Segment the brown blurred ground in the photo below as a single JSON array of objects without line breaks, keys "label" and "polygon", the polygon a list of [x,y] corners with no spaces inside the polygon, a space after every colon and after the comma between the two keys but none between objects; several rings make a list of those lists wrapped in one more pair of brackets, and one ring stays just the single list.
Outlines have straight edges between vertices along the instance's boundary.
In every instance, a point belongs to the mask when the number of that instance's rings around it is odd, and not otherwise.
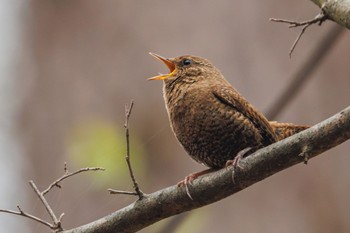
[{"label": "brown blurred ground", "polygon": [[[303,20],[318,14],[318,7],[307,1],[288,2],[274,1],[220,1],[125,1],[42,1],[32,0],[23,17],[25,21],[22,58],[18,65],[18,93],[24,96],[18,121],[18,133],[23,144],[28,169],[24,175],[24,180],[35,179],[41,188],[62,174],[63,161],[68,161],[72,170],[80,167],[71,161],[69,146],[72,132],[82,122],[106,122],[116,128],[122,127],[124,118],[124,105],[133,99],[135,107],[131,120],[131,137],[138,141],[143,159],[141,185],[143,191],[149,193],[174,184],[189,173],[203,169],[189,158],[174,138],[169,126],[162,97],[160,82],[149,82],[145,79],[165,70],[163,66],[148,55],[149,50],[169,57],[187,54],[199,55],[210,59],[223,73],[226,77],[247,99],[262,111],[266,110],[289,82],[288,78],[296,71],[333,23],[328,22],[320,27],[312,26],[302,38],[290,60],[287,51],[300,30],[289,30],[286,26],[269,22],[269,17],[279,17]],[[178,232],[291,232],[307,233],[350,232],[350,197],[349,142],[340,146],[311,161],[308,166],[300,165],[283,172],[225,200],[192,212]],[[349,32],[345,32],[298,96],[276,120],[306,124],[314,124],[328,117],[350,104],[350,69],[347,59],[350,49]],[[70,228],[95,220],[132,202],[134,198],[111,196],[88,176],[81,175],[65,182],[63,190],[55,190],[48,195],[56,211],[65,213],[64,228]],[[132,186],[126,173],[123,177],[114,177],[119,188],[130,189]],[[140,232],[155,232],[164,225],[163,221]],[[32,232],[48,232],[47,228],[31,223]],[[40,216],[44,215],[33,194],[34,211]]]}]

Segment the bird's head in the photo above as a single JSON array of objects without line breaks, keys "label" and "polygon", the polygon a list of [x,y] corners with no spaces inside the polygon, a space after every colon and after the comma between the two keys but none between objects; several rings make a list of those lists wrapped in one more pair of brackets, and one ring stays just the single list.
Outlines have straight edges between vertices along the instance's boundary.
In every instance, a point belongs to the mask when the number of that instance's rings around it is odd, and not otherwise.
[{"label": "bird's head", "polygon": [[164,80],[165,83],[174,81],[175,80],[180,79],[188,83],[193,83],[201,80],[206,79],[213,77],[219,76],[214,74],[220,73],[207,59],[188,55],[171,58],[165,58],[159,55],[152,53],[149,54],[161,61],[167,66],[169,70],[169,74],[160,74],[148,79],[151,80]]}]

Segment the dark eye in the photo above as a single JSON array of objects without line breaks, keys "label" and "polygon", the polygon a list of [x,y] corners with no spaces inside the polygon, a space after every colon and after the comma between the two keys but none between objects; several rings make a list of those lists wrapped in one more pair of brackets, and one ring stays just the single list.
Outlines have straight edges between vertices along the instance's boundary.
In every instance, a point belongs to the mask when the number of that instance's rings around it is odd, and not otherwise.
[{"label": "dark eye", "polygon": [[184,66],[188,66],[188,65],[192,64],[192,60],[190,59],[184,59],[183,58],[182,63]]}]

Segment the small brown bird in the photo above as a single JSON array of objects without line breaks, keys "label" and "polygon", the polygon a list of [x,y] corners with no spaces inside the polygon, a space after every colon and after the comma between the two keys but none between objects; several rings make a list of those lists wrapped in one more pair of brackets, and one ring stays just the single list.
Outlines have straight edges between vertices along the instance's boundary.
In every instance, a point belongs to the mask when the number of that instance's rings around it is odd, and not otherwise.
[{"label": "small brown bird", "polygon": [[247,148],[252,148],[257,149],[271,144],[307,128],[307,126],[300,126],[287,123],[270,122],[237,91],[223,76],[219,70],[206,59],[188,55],[168,59],[153,53],[150,54],[164,63],[169,69],[169,74],[161,74],[148,80],[164,80],[163,90],[166,108],[168,113],[172,129],[178,140],[187,152],[194,160],[211,168],[202,172],[190,174],[178,185],[187,184],[197,177],[216,169],[223,168],[233,161],[239,152]]}]

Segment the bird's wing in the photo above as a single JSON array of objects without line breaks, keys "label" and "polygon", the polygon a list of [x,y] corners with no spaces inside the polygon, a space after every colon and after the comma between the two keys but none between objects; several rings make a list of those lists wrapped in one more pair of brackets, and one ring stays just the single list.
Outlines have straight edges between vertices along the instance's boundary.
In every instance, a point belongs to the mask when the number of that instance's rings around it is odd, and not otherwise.
[{"label": "bird's wing", "polygon": [[233,87],[229,86],[214,86],[212,90],[213,95],[222,103],[231,107],[238,111],[248,119],[251,121],[255,128],[259,130],[264,139],[264,144],[267,145],[277,141],[277,139],[272,128],[269,123],[267,119],[242,97]]}]

